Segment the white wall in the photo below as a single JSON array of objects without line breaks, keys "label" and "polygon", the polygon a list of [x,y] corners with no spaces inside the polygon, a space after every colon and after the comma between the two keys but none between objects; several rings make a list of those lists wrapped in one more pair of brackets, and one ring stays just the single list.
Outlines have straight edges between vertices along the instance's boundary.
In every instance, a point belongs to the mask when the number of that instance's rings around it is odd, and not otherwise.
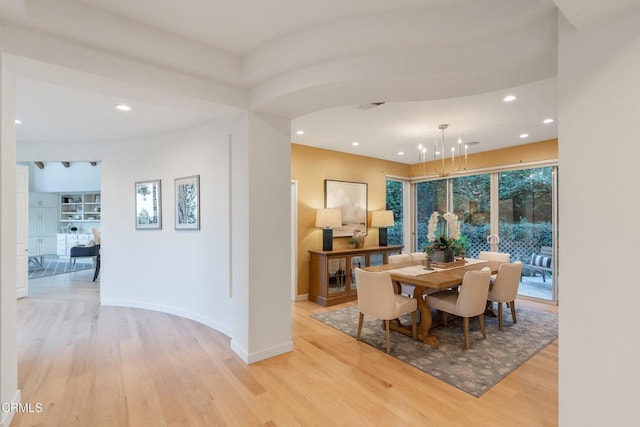
[{"label": "white wall", "polygon": [[[16,194],[15,129],[14,125],[15,111],[15,86],[10,72],[4,59],[4,55],[0,51],[0,198],[2,202],[0,206],[0,403],[18,402],[21,394],[17,388],[17,365],[16,276],[16,223]],[[0,412],[0,426],[8,426],[12,416],[9,412]]]},{"label": "white wall", "polygon": [[[230,321],[231,301],[228,294],[229,284],[229,225],[228,139],[229,131],[225,124],[211,124],[187,131],[143,141],[123,141],[119,148],[105,154],[103,158],[102,203],[102,244],[101,299],[103,304],[128,306],[154,309],[179,315],[199,321],[230,335],[232,330]],[[174,179],[200,174],[200,201],[201,229],[197,231],[176,231],[174,227]],[[135,230],[134,182],[151,179],[161,179],[162,230]]]},{"label": "white wall", "polygon": [[290,285],[291,252],[290,245],[290,122],[265,115],[251,113],[237,122],[232,137],[231,204],[233,241],[232,246],[233,308],[234,330],[231,347],[246,362],[251,363],[292,350],[291,330]]},{"label": "white wall", "polygon": [[636,258],[640,240],[638,188],[638,161],[640,153],[640,11],[638,7],[621,17],[576,31],[561,17],[559,37],[559,121],[560,269],[559,274],[560,322],[559,382],[560,426],[638,425],[640,416],[637,388],[640,376],[639,309],[640,294]]},{"label": "white wall", "polygon": [[27,163],[29,170],[30,192],[76,192],[99,191],[101,186],[101,174],[102,166],[100,162],[96,166],[92,166],[87,162],[72,162],[69,168],[65,168],[60,162],[46,162],[44,169],[40,169],[32,162]]}]

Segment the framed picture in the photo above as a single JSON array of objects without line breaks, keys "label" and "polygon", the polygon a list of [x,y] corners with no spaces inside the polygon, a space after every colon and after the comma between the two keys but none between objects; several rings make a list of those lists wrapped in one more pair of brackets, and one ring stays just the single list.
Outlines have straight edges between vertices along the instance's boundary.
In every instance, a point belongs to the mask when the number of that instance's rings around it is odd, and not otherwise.
[{"label": "framed picture", "polygon": [[325,208],[339,208],[341,212],[342,227],[333,229],[333,237],[352,236],[354,230],[359,230],[367,235],[367,184],[365,183],[329,180],[325,180]]},{"label": "framed picture", "polygon": [[200,230],[199,200],[199,175],[175,179],[175,226],[176,230]]},{"label": "framed picture", "polygon": [[161,180],[148,180],[148,181],[135,182],[136,229],[161,229]]}]

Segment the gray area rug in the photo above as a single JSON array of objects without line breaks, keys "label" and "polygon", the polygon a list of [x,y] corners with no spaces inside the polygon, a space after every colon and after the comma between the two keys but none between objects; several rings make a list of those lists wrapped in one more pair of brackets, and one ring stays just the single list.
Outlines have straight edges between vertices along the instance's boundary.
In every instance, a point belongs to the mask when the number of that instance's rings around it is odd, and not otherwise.
[{"label": "gray area rug", "polygon": [[[509,310],[505,309],[505,317],[503,331],[499,331],[497,319],[486,316],[487,340],[482,339],[478,319],[470,319],[470,350],[464,351],[462,319],[449,320],[447,328],[442,325],[431,329],[431,333],[437,336],[440,344],[435,348],[397,332],[391,331],[391,355],[429,374],[476,397],[480,396],[514,370],[558,337],[557,315],[516,306],[518,323],[512,324]],[[358,308],[356,306],[312,315],[312,317],[346,334],[355,337],[358,323]],[[380,321],[366,315],[361,336],[362,341],[386,353],[385,332]],[[410,316],[401,319],[403,324],[411,324]]]},{"label": "gray area rug", "polygon": [[94,267],[93,263],[76,262],[73,266],[67,261],[45,261],[43,266],[37,266],[29,265],[29,279],[32,279],[61,274],[91,269],[95,268]]}]

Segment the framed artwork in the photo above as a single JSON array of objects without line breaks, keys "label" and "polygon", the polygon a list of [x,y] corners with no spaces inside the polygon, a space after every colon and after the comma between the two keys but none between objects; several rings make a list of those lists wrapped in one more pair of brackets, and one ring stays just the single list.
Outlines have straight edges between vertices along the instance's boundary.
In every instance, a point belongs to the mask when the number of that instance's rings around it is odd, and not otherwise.
[{"label": "framed artwork", "polygon": [[365,183],[329,180],[325,180],[325,208],[339,208],[341,213],[342,226],[333,229],[333,237],[353,236],[353,230],[359,230],[366,235],[367,233],[367,184]]},{"label": "framed artwork", "polygon": [[147,229],[161,229],[161,180],[149,180],[135,183],[136,229],[142,230]]},{"label": "framed artwork", "polygon": [[175,179],[175,230],[200,230],[199,200],[199,175]]}]

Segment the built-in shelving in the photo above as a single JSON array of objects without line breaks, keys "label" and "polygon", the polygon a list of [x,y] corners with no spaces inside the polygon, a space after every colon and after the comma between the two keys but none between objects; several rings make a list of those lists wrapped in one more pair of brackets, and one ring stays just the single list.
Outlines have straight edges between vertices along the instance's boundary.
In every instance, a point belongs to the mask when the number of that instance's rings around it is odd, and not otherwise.
[{"label": "built-in shelving", "polygon": [[60,194],[60,222],[66,222],[93,221],[101,221],[101,196],[99,192],[92,192],[90,193],[70,193]]}]

